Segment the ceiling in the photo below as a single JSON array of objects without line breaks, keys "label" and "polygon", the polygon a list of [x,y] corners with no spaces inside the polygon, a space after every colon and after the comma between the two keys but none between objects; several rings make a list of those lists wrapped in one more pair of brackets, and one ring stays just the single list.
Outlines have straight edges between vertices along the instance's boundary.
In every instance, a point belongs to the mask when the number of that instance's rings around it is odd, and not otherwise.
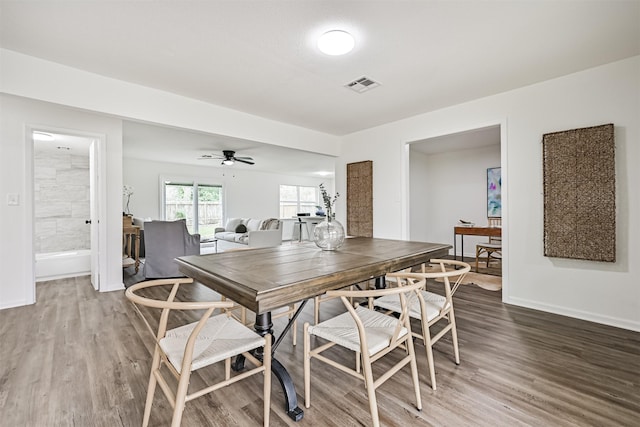
[{"label": "ceiling", "polygon": [[[640,1],[572,1],[342,1],[320,0],[292,1],[79,1],[0,1],[0,47],[110,77],[178,94],[251,114],[339,136],[528,85],[640,54]],[[129,128],[133,139],[145,133],[154,133],[154,141],[147,140],[136,145],[125,134],[125,155],[153,156],[159,151],[177,158],[181,149],[186,161],[204,153],[228,148],[265,163],[268,157],[277,158],[279,148],[212,135],[187,134],[180,139],[170,130],[165,138],[139,123]],[[315,45],[318,35],[335,28],[351,31],[357,42],[354,50],[345,56],[328,56],[318,51]],[[379,87],[358,94],[343,85],[364,76],[381,83]],[[276,150],[262,160],[261,150]],[[282,168],[293,168],[296,162],[286,162]],[[186,145],[196,150],[186,156]],[[159,145],[162,139],[170,142],[166,147]]]},{"label": "ceiling", "polygon": [[[337,1],[317,0],[295,1],[64,1],[0,1],[0,47],[100,74],[171,92],[256,115],[338,136],[534,83],[640,54],[640,1],[628,1]],[[335,57],[320,53],[315,46],[318,35],[335,28],[347,29],[356,37],[356,47],[349,55]],[[343,86],[364,75],[381,83],[381,87],[358,94]]]},{"label": "ceiling", "polygon": [[[123,127],[123,157],[200,166],[221,167],[233,170],[251,170],[312,177],[333,176],[335,159],[330,156],[235,138],[226,137],[200,132],[124,120]],[[231,166],[221,166],[221,160],[203,160],[199,158],[205,155],[222,156],[222,150],[233,150],[238,157],[251,157],[256,165],[249,165],[237,162]]]}]

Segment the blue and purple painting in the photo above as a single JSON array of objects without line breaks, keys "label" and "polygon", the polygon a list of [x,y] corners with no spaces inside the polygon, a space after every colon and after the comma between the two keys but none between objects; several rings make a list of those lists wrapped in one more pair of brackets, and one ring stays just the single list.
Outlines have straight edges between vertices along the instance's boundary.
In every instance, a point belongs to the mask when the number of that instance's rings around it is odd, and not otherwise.
[{"label": "blue and purple painting", "polygon": [[501,167],[491,168],[487,169],[487,217],[489,218],[502,217],[501,210]]}]

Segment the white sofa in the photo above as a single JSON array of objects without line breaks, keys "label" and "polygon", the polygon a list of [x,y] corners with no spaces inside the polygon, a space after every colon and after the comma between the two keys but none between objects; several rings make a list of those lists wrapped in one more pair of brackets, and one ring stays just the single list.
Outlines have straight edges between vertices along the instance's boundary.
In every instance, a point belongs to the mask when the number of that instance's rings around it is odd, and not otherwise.
[{"label": "white sofa", "polygon": [[219,248],[230,247],[266,247],[277,246],[282,243],[282,225],[280,220],[273,218],[264,219],[242,218],[230,218],[224,227],[216,227],[214,236],[218,241]]}]

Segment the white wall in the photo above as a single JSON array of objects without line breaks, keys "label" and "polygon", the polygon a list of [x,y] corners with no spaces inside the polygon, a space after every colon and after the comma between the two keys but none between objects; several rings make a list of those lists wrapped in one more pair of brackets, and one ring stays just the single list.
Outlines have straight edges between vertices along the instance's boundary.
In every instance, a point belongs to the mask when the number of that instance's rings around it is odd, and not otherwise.
[{"label": "white wall", "polygon": [[[506,302],[592,320],[640,331],[640,288],[637,284],[640,254],[640,207],[638,189],[640,177],[637,161],[640,157],[640,57],[632,58],[494,96],[421,115],[339,138],[237,112],[167,93],[115,80],[0,49],[2,72],[0,92],[121,116],[341,156],[336,164],[336,191],[346,195],[346,163],[367,160],[373,160],[374,216],[374,236],[397,238],[409,237],[409,160],[407,142],[501,124],[504,207],[503,245],[506,256],[503,297]],[[597,125],[614,122],[617,151],[617,263],[605,263],[545,258],[542,254],[542,183],[541,138],[547,132]],[[17,193],[24,203],[26,180],[25,126],[31,122],[104,133],[107,137],[107,191],[109,255],[119,257],[122,195],[122,133],[120,120],[3,95],[0,136],[0,196],[4,201],[9,193]],[[0,285],[0,308],[29,303],[28,291],[33,279],[33,262],[26,248],[32,244],[30,205],[10,206],[0,202],[0,267],[6,275]],[[121,267],[110,266],[109,282],[121,275]],[[345,222],[345,212],[338,211],[338,219]]]},{"label": "white wall", "polygon": [[31,219],[32,206],[24,200],[28,193],[26,172],[28,155],[25,132],[28,124],[41,124],[56,128],[81,130],[106,134],[107,156],[107,201],[108,275],[102,279],[104,285],[101,289],[122,289],[121,247],[122,179],[122,120],[116,117],[122,117],[257,141],[330,155],[338,155],[340,138],[319,132],[270,120],[142,86],[94,74],[4,49],[0,49],[0,103],[1,116],[0,143],[0,200],[5,201],[8,194],[17,194],[23,202],[17,208],[0,202],[0,268],[8,273],[0,284],[0,309],[33,303],[34,260],[32,255],[33,239]]},{"label": "white wall", "polygon": [[90,228],[85,222],[90,216],[90,162],[88,148],[86,154],[72,154],[68,151],[60,150],[54,152],[41,147],[55,144],[55,141],[35,144],[34,157],[34,199],[35,223],[34,252],[39,253],[56,252],[91,248]]},{"label": "white wall", "polygon": [[[502,168],[504,202],[503,245],[506,255],[503,298],[506,302],[640,331],[640,289],[638,285],[640,252],[639,201],[640,170],[637,166],[640,149],[640,56],[508,92],[344,136],[341,156],[336,166],[337,191],[345,192],[345,163],[373,159],[374,173],[374,236],[379,237],[401,238],[407,234],[409,189],[408,178],[408,150],[405,143],[498,124],[502,126]],[[617,263],[604,263],[543,257],[542,134],[550,132],[597,125],[614,122],[616,143],[617,207]]]},{"label": "white wall", "polygon": [[[4,94],[0,94],[0,191],[2,202],[0,206],[0,269],[3,273],[3,278],[0,282],[0,309],[34,303],[34,272],[33,241],[34,213],[32,180],[33,154],[31,139],[26,128],[31,125],[49,128],[100,134],[106,137],[107,190],[105,207],[107,215],[106,222],[106,249],[108,260],[105,276],[101,277],[101,290],[122,289],[121,244],[121,213],[122,163],[122,131],[121,120],[48,103]],[[8,206],[5,201],[8,194],[18,194],[20,201],[19,206]]]},{"label": "white wall", "polygon": [[[283,184],[312,186],[316,187],[323,182],[328,189],[333,189],[333,179],[305,177],[240,169],[202,166],[191,166],[169,163],[156,162],[129,158],[123,160],[123,182],[133,186],[136,190],[129,203],[132,214],[139,217],[157,219],[161,219],[160,201],[160,177],[197,179],[213,184],[222,184],[226,218],[241,217],[264,218],[279,218],[279,186]],[[290,223],[283,229],[283,239],[290,239],[292,228]]]},{"label": "white wall", "polygon": [[[477,148],[426,155],[411,149],[410,156],[410,191],[409,195],[410,211],[410,227],[409,234],[411,240],[453,243],[453,227],[460,219],[471,221],[480,226],[487,225],[487,207],[486,174],[487,168],[500,167],[500,146],[496,146]],[[489,239],[485,237],[464,236],[465,256],[475,257],[475,244]],[[457,249],[459,256],[461,249],[459,245]],[[458,236],[458,245],[462,242]]]}]

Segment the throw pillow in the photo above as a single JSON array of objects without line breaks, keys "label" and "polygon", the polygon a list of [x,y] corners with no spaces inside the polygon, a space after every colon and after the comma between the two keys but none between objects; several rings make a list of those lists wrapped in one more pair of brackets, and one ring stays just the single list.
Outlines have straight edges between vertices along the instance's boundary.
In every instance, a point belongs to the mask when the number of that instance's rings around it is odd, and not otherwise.
[{"label": "throw pillow", "polygon": [[261,229],[260,226],[262,222],[262,220],[258,219],[250,219],[246,222],[247,230],[250,231],[257,231]]},{"label": "throw pillow", "polygon": [[246,233],[247,231],[247,229],[245,225],[244,224],[240,224],[235,228],[235,232],[238,233]]},{"label": "throw pillow", "polygon": [[242,219],[240,218],[232,218],[230,219],[229,219],[225,227],[225,231],[230,232],[235,232],[236,227],[240,224],[242,224]]},{"label": "throw pillow", "polygon": [[263,221],[260,229],[263,230],[267,230],[278,229],[279,227],[279,220],[275,218],[270,218]]}]

